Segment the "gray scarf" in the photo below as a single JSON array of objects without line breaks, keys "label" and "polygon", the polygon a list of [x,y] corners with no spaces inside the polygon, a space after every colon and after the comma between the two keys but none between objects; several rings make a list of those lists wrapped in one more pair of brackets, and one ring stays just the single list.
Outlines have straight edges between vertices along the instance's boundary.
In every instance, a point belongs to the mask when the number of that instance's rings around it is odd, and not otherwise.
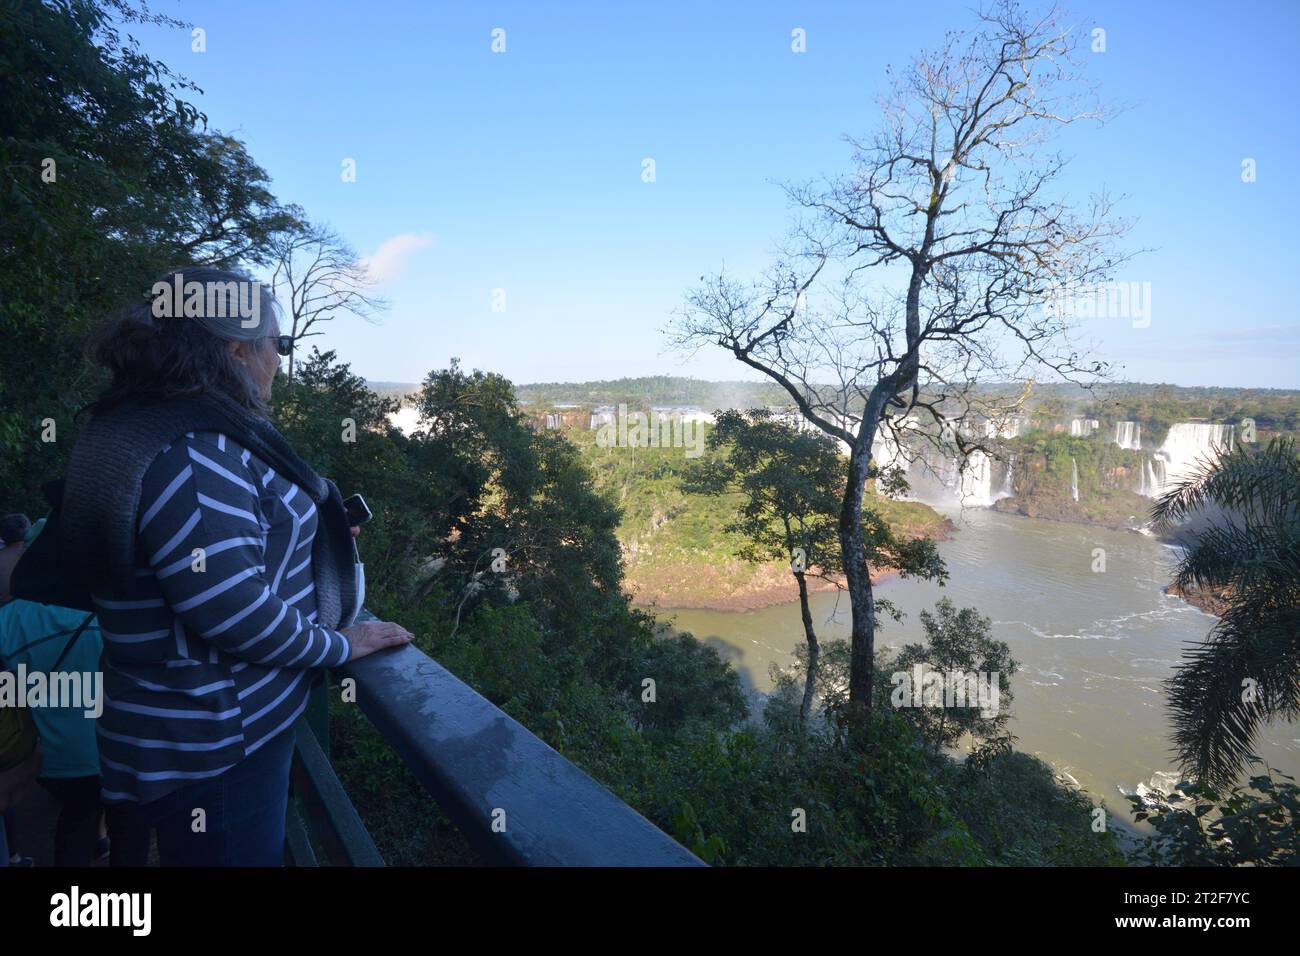
[{"label": "gray scarf", "polygon": [[128,593],[136,565],[136,539],[142,480],[147,468],[164,448],[188,432],[209,431],[222,432],[297,485],[316,503],[319,524],[312,548],[312,565],[320,624],[333,629],[352,621],[357,610],[356,550],[338,488],[307,465],[269,421],[256,416],[225,396],[211,393],[197,399],[177,399],[145,404],[125,404],[95,415],[82,430],[73,449],[63,489],[59,525],[59,548],[65,565],[80,584],[95,593]]}]

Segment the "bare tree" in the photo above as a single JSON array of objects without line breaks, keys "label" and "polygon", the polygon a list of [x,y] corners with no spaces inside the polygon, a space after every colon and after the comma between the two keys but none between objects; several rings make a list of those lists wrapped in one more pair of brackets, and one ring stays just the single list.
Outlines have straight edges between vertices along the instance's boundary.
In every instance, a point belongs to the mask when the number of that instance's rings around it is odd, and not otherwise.
[{"label": "bare tree", "polygon": [[854,150],[850,175],[788,190],[798,219],[778,260],[760,279],[742,284],[723,273],[700,280],[671,329],[673,342],[684,349],[716,344],[784,387],[806,420],[846,445],[848,477],[837,528],[852,615],[850,702],[870,709],[876,610],[863,535],[864,483],[878,474],[872,445],[907,459],[921,442],[965,463],[971,456],[996,454],[1000,424],[1036,375],[1088,384],[1106,372],[1073,341],[1070,311],[1052,305],[1063,294],[1106,280],[1120,259],[1110,249],[1127,224],[1111,219],[1112,201],[1102,193],[1073,208],[1057,193],[1065,159],[1043,147],[1060,127],[1104,117],[1076,71],[1077,37],[1056,10],[1031,18],[1009,0],[981,13],[973,31],[949,33],[939,50],[920,54],[882,100],[883,128],[869,143],[848,139]]},{"label": "bare tree", "polygon": [[376,313],[388,307],[388,302],[374,294],[375,283],[366,264],[343,239],[326,227],[306,222],[297,228],[277,233],[272,242],[273,264],[272,291],[288,308],[290,323],[288,333],[294,337],[294,349],[289,358],[288,376],[293,378],[297,347],[300,340],[322,333],[318,330],[312,331],[318,323],[332,319],[336,313],[347,313],[374,322]]}]

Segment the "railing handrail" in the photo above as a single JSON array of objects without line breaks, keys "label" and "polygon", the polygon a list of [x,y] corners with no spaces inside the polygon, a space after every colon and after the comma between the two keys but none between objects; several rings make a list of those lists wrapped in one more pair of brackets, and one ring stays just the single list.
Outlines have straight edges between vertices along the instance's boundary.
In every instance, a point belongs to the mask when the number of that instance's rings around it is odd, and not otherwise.
[{"label": "railing handrail", "polygon": [[513,865],[624,866],[703,866],[703,862],[603,786],[416,647],[410,644],[351,662],[336,673],[356,681],[356,702],[459,829],[488,860]]}]

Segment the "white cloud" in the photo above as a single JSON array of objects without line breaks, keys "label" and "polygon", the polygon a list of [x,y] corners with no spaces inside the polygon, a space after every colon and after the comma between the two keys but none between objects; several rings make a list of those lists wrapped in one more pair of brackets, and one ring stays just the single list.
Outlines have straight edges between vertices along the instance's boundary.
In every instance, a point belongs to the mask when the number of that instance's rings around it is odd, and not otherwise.
[{"label": "white cloud", "polygon": [[364,264],[372,280],[379,285],[392,280],[405,271],[412,255],[420,250],[431,247],[435,241],[432,232],[404,233],[385,240],[373,254],[364,260]]}]

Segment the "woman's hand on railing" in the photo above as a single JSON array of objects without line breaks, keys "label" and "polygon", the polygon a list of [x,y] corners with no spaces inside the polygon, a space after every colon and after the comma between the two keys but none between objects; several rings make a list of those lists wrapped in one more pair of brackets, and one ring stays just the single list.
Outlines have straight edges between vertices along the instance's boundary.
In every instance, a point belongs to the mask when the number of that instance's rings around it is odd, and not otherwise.
[{"label": "woman's hand on railing", "polygon": [[384,648],[406,645],[414,639],[413,635],[395,623],[378,621],[361,622],[340,630],[348,638],[352,651],[348,661],[358,660]]}]

